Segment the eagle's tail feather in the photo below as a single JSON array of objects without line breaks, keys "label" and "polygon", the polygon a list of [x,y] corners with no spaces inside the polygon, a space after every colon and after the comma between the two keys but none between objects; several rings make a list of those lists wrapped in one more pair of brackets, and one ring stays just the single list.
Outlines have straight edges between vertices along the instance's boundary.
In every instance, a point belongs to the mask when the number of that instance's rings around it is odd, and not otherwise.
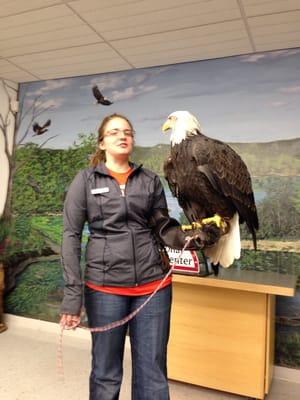
[{"label": "eagle's tail feather", "polygon": [[209,257],[211,262],[214,264],[220,263],[225,268],[229,267],[235,260],[240,258],[241,248],[240,238],[239,219],[238,213],[237,212],[229,222],[230,226],[230,231],[226,234],[221,237],[217,244],[213,246],[208,248],[204,250],[205,255]]},{"label": "eagle's tail feather", "polygon": [[254,250],[257,251],[257,241],[255,229],[252,227],[251,231],[253,243]]}]

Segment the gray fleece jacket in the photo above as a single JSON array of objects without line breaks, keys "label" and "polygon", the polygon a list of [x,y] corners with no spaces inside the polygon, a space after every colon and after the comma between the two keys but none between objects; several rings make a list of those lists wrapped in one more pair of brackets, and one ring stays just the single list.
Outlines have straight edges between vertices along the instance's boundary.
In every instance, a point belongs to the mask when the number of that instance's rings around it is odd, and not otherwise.
[{"label": "gray fleece jacket", "polygon": [[[181,231],[179,223],[168,216],[166,199],[162,185],[157,175],[141,166],[131,164],[133,170],[128,179],[124,194],[117,182],[109,173],[104,163],[100,163],[97,167],[84,169],[77,174],[70,186],[64,203],[63,220],[63,235],[61,255],[65,285],[61,312],[70,314],[79,315],[82,306],[83,280],[102,286],[111,286],[130,287],[153,281],[162,278],[166,272],[163,267],[158,249],[158,241],[172,248],[180,249],[184,246],[186,234]],[[81,242],[83,227],[87,220],[90,232],[86,249],[84,280],[82,277],[80,264],[81,254]],[[188,247],[192,249],[200,249],[202,245],[194,242]]]}]

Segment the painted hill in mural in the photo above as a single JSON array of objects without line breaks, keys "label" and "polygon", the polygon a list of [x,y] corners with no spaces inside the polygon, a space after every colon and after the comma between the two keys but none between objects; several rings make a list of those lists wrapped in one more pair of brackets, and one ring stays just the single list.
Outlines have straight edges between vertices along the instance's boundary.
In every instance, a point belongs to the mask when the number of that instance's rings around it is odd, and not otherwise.
[{"label": "painted hill in mural", "polygon": [[[40,148],[36,144],[28,143],[24,146],[19,147],[16,152],[16,159],[17,171],[13,183],[13,212],[18,213],[22,212],[29,213],[61,212],[64,197],[69,185],[77,171],[88,166],[88,159],[95,149],[95,137],[92,133],[88,135],[82,134],[78,143],[65,150],[59,149]],[[267,143],[233,143],[232,147],[237,151],[246,163],[255,182],[257,189],[266,191],[261,184],[265,177],[273,179],[297,179],[297,186],[299,186],[300,168],[300,139],[286,140]],[[169,153],[170,145],[159,144],[152,147],[142,147],[136,146],[132,157],[133,161],[140,163],[163,177],[163,164]],[[281,182],[278,186],[283,187]]]},{"label": "painted hill in mural", "polygon": [[300,138],[263,143],[234,143],[230,144],[245,161],[250,171],[252,176],[278,175],[279,176],[300,176]]},{"label": "painted hill in mural", "polygon": [[[242,158],[245,162],[252,176],[300,176],[300,138],[283,140],[264,143],[228,143]],[[138,163],[143,163],[144,166],[153,170],[160,175],[163,175],[162,165],[169,152],[169,145],[160,144],[152,147],[136,147],[132,158]]]}]

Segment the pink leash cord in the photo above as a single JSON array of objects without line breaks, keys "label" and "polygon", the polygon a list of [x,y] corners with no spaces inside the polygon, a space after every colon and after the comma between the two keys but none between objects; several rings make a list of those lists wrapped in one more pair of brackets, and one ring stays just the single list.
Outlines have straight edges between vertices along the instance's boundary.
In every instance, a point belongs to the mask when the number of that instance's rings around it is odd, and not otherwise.
[{"label": "pink leash cord", "polygon": [[[77,326],[83,329],[87,330],[91,332],[104,332],[123,325],[135,317],[146,305],[153,297],[162,286],[168,277],[170,276],[174,269],[176,261],[174,258],[174,261],[170,268],[168,272],[149,297],[136,309],[125,317],[120,320],[114,321],[108,324],[104,325],[100,327],[96,327],[92,328],[81,325]],[[60,331],[58,347],[57,352],[57,368],[58,374],[61,379],[64,379],[63,354],[62,342],[63,338],[63,331],[65,330],[64,326],[61,326],[61,331]],[[188,237],[184,246],[178,256],[179,259],[189,244],[193,237]]]}]

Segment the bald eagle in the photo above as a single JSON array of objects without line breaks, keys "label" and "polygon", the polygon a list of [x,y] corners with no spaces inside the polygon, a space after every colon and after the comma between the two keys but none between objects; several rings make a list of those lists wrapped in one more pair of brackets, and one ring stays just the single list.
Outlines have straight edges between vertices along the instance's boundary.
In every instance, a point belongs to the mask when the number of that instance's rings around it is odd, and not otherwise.
[{"label": "bald eagle", "polygon": [[164,164],[164,173],[172,193],[177,199],[191,225],[182,228],[186,229],[199,228],[206,223],[216,223],[222,232],[221,237],[217,243],[211,247],[204,249],[204,254],[209,257],[212,264],[216,266],[215,274],[219,265],[228,268],[235,260],[240,258],[241,249],[239,224],[245,222],[252,236],[254,246],[256,250],[256,232],[259,226],[257,212],[253,193],[250,175],[245,164],[239,155],[228,145],[220,141],[205,136],[197,119],[187,111],[177,111],[169,115],[162,128],[163,131],[173,129],[170,137],[171,147],[170,154]]},{"label": "bald eagle", "polygon": [[92,90],[93,94],[97,101],[97,104],[101,104],[107,106],[113,104],[113,102],[104,97],[102,93],[100,91],[97,85],[94,85],[92,88]]},{"label": "bald eagle", "polygon": [[48,128],[51,124],[51,120],[49,118],[44,125],[40,125],[36,122],[34,123],[32,127],[35,134],[32,136],[41,135],[48,131],[47,127]]}]

